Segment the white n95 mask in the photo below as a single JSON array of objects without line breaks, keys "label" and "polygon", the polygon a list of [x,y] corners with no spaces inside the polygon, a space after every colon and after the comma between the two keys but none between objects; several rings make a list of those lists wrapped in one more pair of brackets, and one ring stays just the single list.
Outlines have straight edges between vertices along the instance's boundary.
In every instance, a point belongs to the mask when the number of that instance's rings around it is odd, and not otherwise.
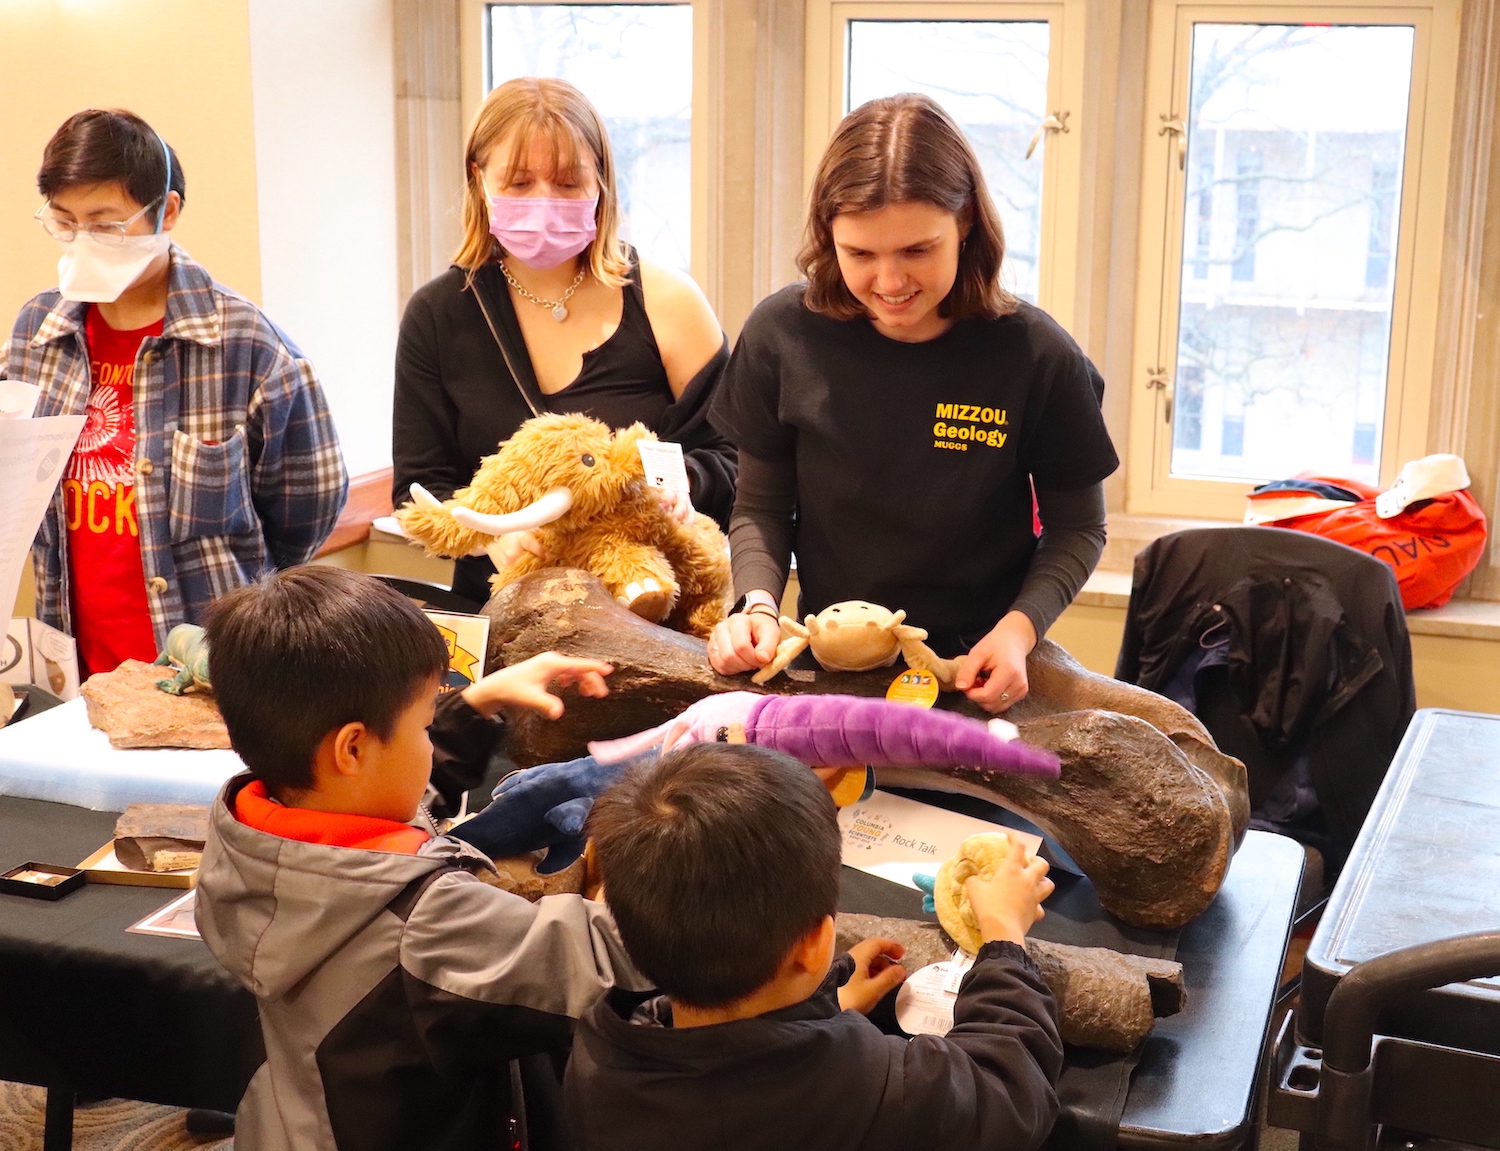
[{"label": "white n95 mask", "polygon": [[146,269],[152,261],[170,249],[170,235],[164,232],[145,235],[131,235],[105,243],[88,232],[79,232],[72,241],[61,245],[63,252],[58,264],[59,289],[64,300],[99,303],[115,301]]}]

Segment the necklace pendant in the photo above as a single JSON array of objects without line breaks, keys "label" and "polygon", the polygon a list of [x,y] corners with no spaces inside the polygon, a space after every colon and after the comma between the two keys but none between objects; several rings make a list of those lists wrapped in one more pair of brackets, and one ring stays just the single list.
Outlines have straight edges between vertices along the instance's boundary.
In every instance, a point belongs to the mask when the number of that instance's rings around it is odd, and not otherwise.
[{"label": "necklace pendant", "polygon": [[551,314],[555,321],[562,324],[568,317],[569,313],[565,303],[559,302],[551,308]]}]

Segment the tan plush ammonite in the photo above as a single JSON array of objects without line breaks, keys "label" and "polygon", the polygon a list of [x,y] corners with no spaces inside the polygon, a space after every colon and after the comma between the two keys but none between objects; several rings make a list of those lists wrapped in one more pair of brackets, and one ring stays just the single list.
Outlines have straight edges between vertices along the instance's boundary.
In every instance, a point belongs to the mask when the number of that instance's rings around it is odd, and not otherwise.
[{"label": "tan plush ammonite", "polygon": [[991,877],[1012,852],[1024,852],[1026,847],[1003,832],[987,832],[969,836],[959,846],[957,854],[943,864],[937,874],[933,894],[936,913],[942,927],[966,954],[975,955],[983,945],[983,940],[964,888],[966,881],[973,876]]}]

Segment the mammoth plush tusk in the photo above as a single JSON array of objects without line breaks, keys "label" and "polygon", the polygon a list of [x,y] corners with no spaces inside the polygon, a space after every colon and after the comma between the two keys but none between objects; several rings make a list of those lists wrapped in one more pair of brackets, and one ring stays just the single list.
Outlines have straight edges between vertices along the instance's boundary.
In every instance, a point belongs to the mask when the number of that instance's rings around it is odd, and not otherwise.
[{"label": "mammoth plush tusk", "polygon": [[497,536],[516,531],[533,530],[558,520],[572,507],[573,499],[571,491],[563,486],[550,491],[526,507],[515,512],[502,515],[483,514],[462,506],[453,506],[452,517],[462,527],[484,534]]},{"label": "mammoth plush tusk", "polygon": [[413,503],[417,506],[431,508],[442,508],[442,503],[419,483],[412,483],[409,490]]}]

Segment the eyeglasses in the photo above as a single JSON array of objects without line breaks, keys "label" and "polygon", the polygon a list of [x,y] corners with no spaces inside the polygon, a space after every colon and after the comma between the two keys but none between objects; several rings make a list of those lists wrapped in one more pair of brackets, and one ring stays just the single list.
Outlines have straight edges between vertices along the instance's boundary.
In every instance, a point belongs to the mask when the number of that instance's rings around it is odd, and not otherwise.
[{"label": "eyeglasses", "polygon": [[72,242],[80,232],[86,232],[101,243],[118,246],[123,244],[130,226],[162,201],[160,196],[124,221],[93,222],[82,224],[55,216],[48,213],[48,205],[43,204],[33,216],[48,234],[58,241],[66,243]]}]

